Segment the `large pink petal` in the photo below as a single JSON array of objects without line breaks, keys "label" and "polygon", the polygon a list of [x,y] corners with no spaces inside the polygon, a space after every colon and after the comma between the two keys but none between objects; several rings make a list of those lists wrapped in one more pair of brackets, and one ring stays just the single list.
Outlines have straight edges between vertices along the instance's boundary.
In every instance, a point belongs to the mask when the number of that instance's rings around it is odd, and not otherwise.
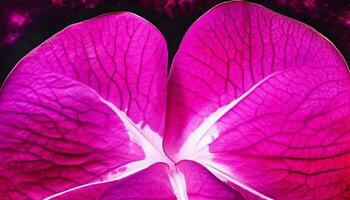
[{"label": "large pink petal", "polygon": [[148,200],[175,200],[176,198],[172,191],[172,188],[169,180],[168,173],[169,168],[166,164],[162,164],[158,163],[153,165],[146,169],[121,180],[89,186],[72,191],[57,196],[52,200],[70,200],[83,199],[90,200],[94,199],[105,200]]},{"label": "large pink petal", "polygon": [[[323,199],[345,199],[350,197],[347,191],[350,185],[350,81],[343,78],[327,79],[329,67],[325,67],[318,70],[296,69],[271,78],[251,93],[218,121],[209,131],[220,132],[220,136],[209,146],[214,162],[222,163],[232,171],[231,178],[246,184],[256,190],[272,198],[297,199],[317,199],[321,195]],[[214,171],[219,169],[218,174],[222,172],[220,167],[212,165]],[[307,78],[300,78],[300,74],[306,74]],[[229,175],[225,179],[230,180]]]},{"label": "large pink petal", "polygon": [[[116,199],[150,199],[154,200],[159,199],[176,199],[174,192],[174,186],[170,183],[169,176],[172,172],[168,165],[158,163],[142,171],[121,180],[93,185],[88,186],[57,195],[52,199],[59,200],[82,199],[99,199],[103,200]],[[176,164],[177,176],[183,176],[184,182],[179,181],[177,184],[182,191],[175,194],[180,198],[186,198],[190,200],[205,200],[209,199],[214,200],[239,200],[244,199],[240,194],[218,179],[206,169],[202,166],[192,161],[182,161]],[[181,192],[183,192],[181,197]]]},{"label": "large pink petal", "polygon": [[179,50],[174,59],[168,85],[168,110],[165,143],[166,152],[175,160],[191,159],[201,163],[222,180],[241,188],[248,193],[247,197],[253,194],[259,198],[296,199],[314,199],[325,198],[342,199],[349,198],[350,178],[350,81],[349,72],[343,58],[333,45],[310,27],[254,4],[243,2],[228,2],[215,7],[193,24],[185,36]]},{"label": "large pink petal", "polygon": [[223,182],[218,179],[206,169],[202,166],[194,162],[185,160],[184,161],[180,161],[177,165],[178,170],[182,173],[185,179],[186,183],[186,189],[187,195],[189,200],[205,200],[209,199],[214,200],[240,200],[244,198],[236,191],[231,188]]},{"label": "large pink petal", "polygon": [[[159,31],[143,19],[130,13],[115,13],[97,17],[69,27],[54,36],[24,57],[17,65],[1,89],[0,100],[0,197],[7,199],[40,199],[71,188],[94,182],[120,178],[131,174],[148,166],[159,159],[163,159],[156,148],[161,148],[161,137],[165,122],[166,74],[167,54],[165,42]],[[159,155],[150,155],[155,152]]]}]

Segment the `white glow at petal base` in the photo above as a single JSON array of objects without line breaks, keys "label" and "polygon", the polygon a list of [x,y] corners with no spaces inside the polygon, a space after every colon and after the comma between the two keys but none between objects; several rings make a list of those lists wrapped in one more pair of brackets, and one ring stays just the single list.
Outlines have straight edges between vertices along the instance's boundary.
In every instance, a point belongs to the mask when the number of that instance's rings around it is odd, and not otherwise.
[{"label": "white glow at petal base", "polygon": [[116,114],[123,122],[128,134],[132,141],[141,146],[145,154],[145,160],[152,160],[155,162],[163,162],[168,164],[172,164],[172,162],[164,153],[162,147],[162,138],[147,125],[141,128],[142,122],[135,124],[124,112],[119,109],[112,103],[100,97],[100,100],[112,109]]},{"label": "white glow at petal base", "polygon": [[239,98],[235,99],[228,104],[219,108],[214,112],[204,119],[203,121],[194,132],[190,133],[188,137],[185,142],[176,156],[176,160],[187,159],[191,159],[199,154],[203,155],[204,154],[209,153],[208,145],[212,143],[219,135],[219,130],[214,126],[219,120],[221,118],[235,106],[239,103],[250,94],[258,87],[265,82],[278,74],[282,73],[280,70],[266,77],[257,83],[239,97]]},{"label": "white glow at petal base", "polygon": [[178,200],[188,200],[188,198],[186,188],[186,183],[184,175],[178,170],[176,168],[172,168],[170,172],[169,177],[174,193],[176,196]]}]

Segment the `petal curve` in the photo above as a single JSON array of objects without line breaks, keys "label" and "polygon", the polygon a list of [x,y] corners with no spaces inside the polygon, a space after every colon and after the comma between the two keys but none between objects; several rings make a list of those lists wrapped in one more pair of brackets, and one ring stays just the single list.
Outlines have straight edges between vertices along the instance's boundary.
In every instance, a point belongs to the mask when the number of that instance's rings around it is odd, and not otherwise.
[{"label": "petal curve", "polygon": [[178,163],[177,166],[178,170],[183,174],[186,182],[186,189],[187,195],[189,200],[205,200],[209,199],[214,200],[242,200],[244,199],[239,192],[234,190],[218,179],[205,168],[199,164],[192,161],[184,160]]},{"label": "petal curve", "polygon": [[167,49],[164,39],[158,30],[145,20],[131,13],[122,12],[97,17],[68,27],[54,36],[32,51],[19,62],[2,87],[0,95],[0,175],[0,196],[10,199],[40,199],[76,187],[94,182],[119,179],[143,169],[160,159],[159,155],[165,118]]},{"label": "petal curve", "polygon": [[176,198],[173,193],[168,176],[168,171],[169,169],[167,165],[159,163],[157,163],[144,170],[130,176],[126,178],[120,180],[102,184],[90,186],[60,195],[50,199],[55,200],[87,199],[112,200],[141,199],[168,200],[175,200]]},{"label": "petal curve", "polygon": [[263,199],[279,198],[288,199],[315,199],[321,196],[325,198],[347,199],[350,176],[350,148],[348,144],[350,139],[350,93],[350,82],[349,71],[343,57],[331,43],[314,30],[304,24],[278,14],[255,4],[240,1],[223,3],[211,10],[194,23],[186,34],[174,59],[168,84],[168,109],[165,139],[165,150],[174,160],[191,159],[201,163],[222,180],[241,188],[248,193]]}]

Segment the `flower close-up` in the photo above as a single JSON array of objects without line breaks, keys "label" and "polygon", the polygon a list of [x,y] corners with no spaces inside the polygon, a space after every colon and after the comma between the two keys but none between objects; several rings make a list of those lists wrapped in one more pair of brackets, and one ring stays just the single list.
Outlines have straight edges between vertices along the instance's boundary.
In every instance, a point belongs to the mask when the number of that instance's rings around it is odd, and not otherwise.
[{"label": "flower close-up", "polygon": [[168,49],[166,41],[159,30],[144,18],[130,12],[111,12],[68,26],[44,42],[21,59],[4,82],[0,91],[0,199],[9,200],[45,199],[86,200],[166,200],[170,199],[189,200],[241,200],[276,199],[289,200],[350,199],[350,75],[348,67],[342,55],[330,41],[308,25],[277,13],[257,4],[239,1],[231,1],[217,5],[194,22],[184,36],[174,58],[168,58]]}]

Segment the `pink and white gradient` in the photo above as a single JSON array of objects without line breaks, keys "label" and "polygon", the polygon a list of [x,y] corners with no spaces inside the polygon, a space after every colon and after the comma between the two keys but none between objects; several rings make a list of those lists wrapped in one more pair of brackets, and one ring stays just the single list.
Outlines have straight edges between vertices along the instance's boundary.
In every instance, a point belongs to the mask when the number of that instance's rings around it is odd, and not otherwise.
[{"label": "pink and white gradient", "polygon": [[196,21],[187,32],[173,61],[169,75],[167,75],[167,47],[164,38],[157,29],[143,18],[129,12],[117,12],[104,15],[69,26],[26,55],[17,65],[0,90],[0,196],[6,199],[178,199],[182,200],[227,199],[350,199],[350,75],[343,57],[330,42],[310,27],[255,4],[234,1],[218,5]]}]

